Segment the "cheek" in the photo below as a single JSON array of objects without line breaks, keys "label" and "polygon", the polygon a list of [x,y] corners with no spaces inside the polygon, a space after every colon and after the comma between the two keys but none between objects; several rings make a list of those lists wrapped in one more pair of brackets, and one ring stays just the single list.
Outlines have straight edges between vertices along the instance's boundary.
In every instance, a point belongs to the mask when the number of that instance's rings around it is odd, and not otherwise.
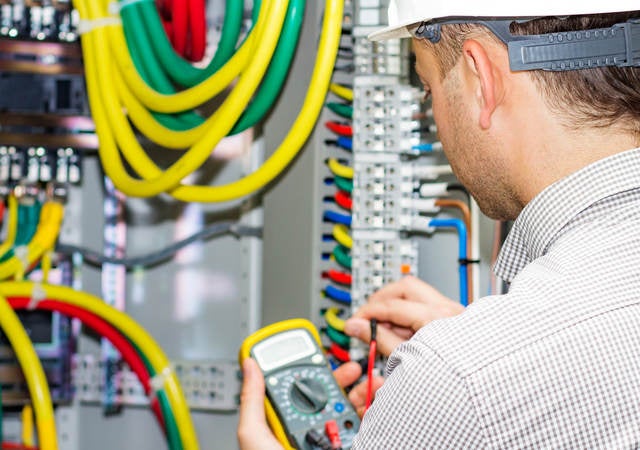
[{"label": "cheek", "polygon": [[455,144],[455,127],[451,116],[450,115],[450,110],[445,101],[441,100],[442,97],[434,97],[432,103],[434,119],[437,126],[438,132],[438,139],[442,142],[445,153],[448,158],[454,150]]}]

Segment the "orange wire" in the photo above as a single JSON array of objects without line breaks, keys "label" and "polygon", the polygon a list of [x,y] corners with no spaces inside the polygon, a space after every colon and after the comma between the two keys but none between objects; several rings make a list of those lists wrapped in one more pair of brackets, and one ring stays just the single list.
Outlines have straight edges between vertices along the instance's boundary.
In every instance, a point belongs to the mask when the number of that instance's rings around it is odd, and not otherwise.
[{"label": "orange wire", "polygon": [[[466,244],[467,248],[467,258],[472,259],[474,255],[471,255],[472,249],[471,239],[472,233],[471,216],[469,207],[464,201],[453,199],[437,199],[434,206],[446,208],[455,208],[461,210],[463,217],[463,221],[467,229],[467,240]],[[467,266],[468,288],[468,304],[470,305],[473,301],[473,270],[472,265],[468,263]]]}]

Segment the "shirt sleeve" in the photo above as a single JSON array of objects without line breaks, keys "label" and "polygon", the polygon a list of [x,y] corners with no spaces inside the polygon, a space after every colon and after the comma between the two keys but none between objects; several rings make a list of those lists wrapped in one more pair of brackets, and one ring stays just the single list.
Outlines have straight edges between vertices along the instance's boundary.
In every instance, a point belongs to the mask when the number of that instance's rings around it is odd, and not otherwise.
[{"label": "shirt sleeve", "polygon": [[363,419],[361,427],[353,445],[353,449],[368,449],[467,448],[484,448],[485,444],[481,426],[464,380],[439,356],[427,346],[415,338],[401,345],[390,357],[387,369],[389,375],[383,386],[376,394],[375,400]]}]

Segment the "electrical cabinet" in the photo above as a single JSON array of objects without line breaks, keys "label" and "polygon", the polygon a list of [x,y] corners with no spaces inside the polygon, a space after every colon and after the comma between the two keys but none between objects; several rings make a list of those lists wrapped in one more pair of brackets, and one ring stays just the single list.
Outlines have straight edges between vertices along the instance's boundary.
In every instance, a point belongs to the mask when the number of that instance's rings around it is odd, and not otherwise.
[{"label": "electrical cabinet", "polygon": [[[261,231],[254,234],[232,234],[196,241],[149,267],[96,263],[71,250],[57,258],[47,279],[94,294],[126,313],[148,331],[169,357],[189,405],[201,448],[234,449],[240,379],[236,356],[243,338],[263,325],[293,317],[310,318],[320,330],[328,348],[332,343],[324,313],[337,306],[344,319],[381,286],[411,273],[427,281],[452,298],[459,298],[459,237],[454,228],[434,233],[430,218],[441,217],[462,220],[457,212],[435,205],[436,196],[466,201],[464,193],[445,189],[456,182],[433,132],[435,128],[419,90],[410,84],[410,42],[370,43],[365,36],[386,21],[385,0],[345,0],[343,29],[333,82],[350,87],[354,97],[350,105],[331,92],[325,101],[342,105],[348,119],[325,107],[313,132],[289,167],[260,193],[234,201],[210,204],[181,202],[163,194],[145,199],[121,196],[104,174],[98,152],[100,146],[87,99],[79,37],[80,18],[68,1],[5,1],[0,2],[0,192],[4,196],[18,188],[23,209],[54,195],[64,202],[65,216],[58,242],[71,248],[84,247],[109,258],[137,257],[164,248],[219,223],[232,222]],[[118,352],[74,321],[55,314],[26,313],[24,320],[46,368],[56,407],[57,432],[60,450],[166,449],[167,443],[149,408],[150,399]],[[278,147],[300,110],[313,72],[325,2],[307,2],[299,43],[282,92],[269,115],[256,127],[223,141],[190,180],[202,184],[222,185],[254,171]],[[2,385],[4,440],[20,441],[20,410],[27,398],[23,380],[5,341],[0,340],[0,381]],[[465,257],[474,268],[472,296],[487,292],[492,233],[491,222],[472,210],[478,245]],[[224,19],[225,1],[208,0],[209,41],[217,42]],[[148,152],[159,166],[167,167],[179,158],[146,142]],[[327,162],[331,161],[354,172],[350,179],[336,175]],[[337,283],[327,274],[333,269],[349,275],[349,283]],[[248,32],[253,2],[246,2],[242,33]],[[346,232],[332,217],[348,217],[350,226]],[[352,341],[351,358],[362,357],[362,347]],[[350,128],[352,136],[336,136],[334,126]],[[335,200],[338,192],[351,203],[347,209]],[[352,245],[347,249],[339,239],[346,238]]]}]

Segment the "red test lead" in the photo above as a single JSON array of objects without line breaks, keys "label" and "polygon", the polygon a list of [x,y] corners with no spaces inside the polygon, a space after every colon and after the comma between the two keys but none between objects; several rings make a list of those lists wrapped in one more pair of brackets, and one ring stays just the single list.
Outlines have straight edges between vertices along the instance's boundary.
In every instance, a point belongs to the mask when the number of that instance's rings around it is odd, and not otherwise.
[{"label": "red test lead", "polygon": [[371,333],[369,355],[367,373],[367,388],[365,408],[365,413],[369,408],[372,402],[373,390],[373,367],[374,369],[377,348],[377,344],[376,340],[377,336],[377,323],[376,319],[370,319],[370,329]]},{"label": "red test lead", "polygon": [[339,432],[339,428],[337,422],[334,420],[330,420],[325,423],[325,435],[330,440],[331,446],[333,450],[337,450],[342,448],[342,444]]}]

